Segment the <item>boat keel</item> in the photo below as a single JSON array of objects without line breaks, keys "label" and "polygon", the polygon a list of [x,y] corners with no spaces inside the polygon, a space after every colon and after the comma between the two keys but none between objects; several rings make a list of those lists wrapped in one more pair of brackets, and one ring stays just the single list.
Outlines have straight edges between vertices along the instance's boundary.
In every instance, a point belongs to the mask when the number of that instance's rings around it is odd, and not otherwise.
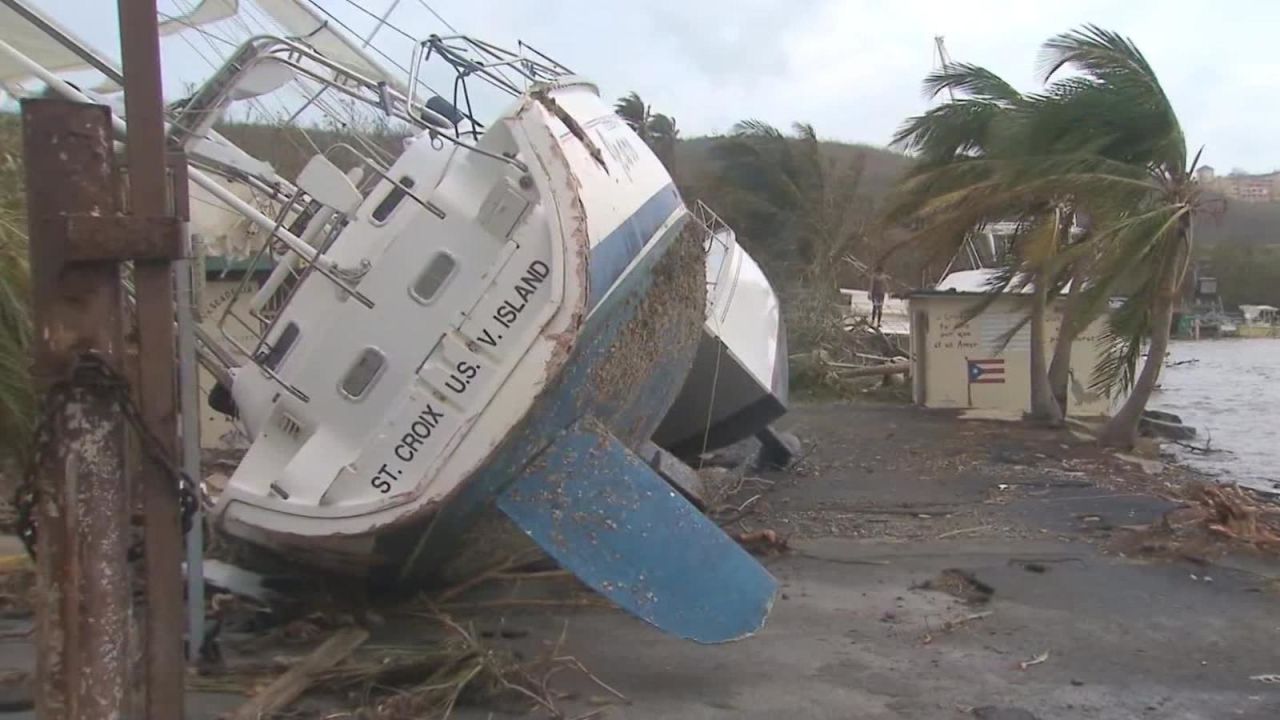
[{"label": "boat keel", "polygon": [[498,507],[560,564],[614,603],[666,632],[701,643],[727,642],[749,636],[761,628],[776,596],[776,581],[761,565],[669,485],[641,459],[597,423],[589,419],[576,422],[530,463],[524,474],[498,498]]}]

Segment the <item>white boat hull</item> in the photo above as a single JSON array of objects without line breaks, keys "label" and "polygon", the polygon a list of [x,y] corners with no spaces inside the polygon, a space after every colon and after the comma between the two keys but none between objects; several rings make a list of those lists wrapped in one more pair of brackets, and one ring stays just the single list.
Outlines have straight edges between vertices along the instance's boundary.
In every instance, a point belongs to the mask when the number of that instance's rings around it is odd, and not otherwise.
[{"label": "white boat hull", "polygon": [[763,271],[727,228],[718,234],[707,254],[708,311],[694,364],[675,402],[653,437],[656,443],[676,456],[691,460],[703,453],[749,438],[786,413],[789,387],[786,334],[778,298]]}]

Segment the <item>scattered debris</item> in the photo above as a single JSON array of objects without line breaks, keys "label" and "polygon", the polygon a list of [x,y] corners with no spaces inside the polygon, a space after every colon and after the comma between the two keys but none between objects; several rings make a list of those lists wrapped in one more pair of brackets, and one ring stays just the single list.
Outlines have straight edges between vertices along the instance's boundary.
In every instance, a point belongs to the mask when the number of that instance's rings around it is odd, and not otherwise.
[{"label": "scattered debris", "polygon": [[1024,671],[1031,667],[1047,662],[1050,656],[1050,652],[1047,650],[1033,658],[1019,663],[1019,669]]},{"label": "scattered debris", "polygon": [[1149,459],[1123,453],[1116,453],[1115,457],[1125,462],[1135,465],[1144,473],[1148,475],[1158,475],[1164,472],[1165,468],[1165,464],[1158,460]]},{"label": "scattered debris", "polygon": [[952,632],[973,622],[984,619],[993,615],[994,611],[984,611],[982,612],[974,613],[958,618],[944,621],[941,630],[944,632]]},{"label": "scattered debris", "polygon": [[566,571],[541,569],[542,557],[540,551],[532,548],[514,554],[492,566],[435,594],[430,600],[431,605],[440,606],[448,603],[469,590],[486,583],[508,581],[518,581],[551,577],[565,578],[571,575]]},{"label": "scattered debris", "polygon": [[312,652],[255,695],[231,715],[231,720],[257,720],[285,708],[305,692],[316,680],[319,673],[336,665],[345,659],[368,638],[368,632],[362,628],[348,627],[335,633]]},{"label": "scattered debris", "polygon": [[1160,523],[1161,529],[1176,535],[1190,529],[1199,530],[1229,541],[1247,544],[1259,549],[1280,550],[1280,506],[1238,486],[1212,483],[1191,483],[1181,489],[1179,496],[1186,504],[1182,507],[1165,514]]},{"label": "scattered debris", "polygon": [[787,537],[779,536],[777,532],[771,529],[764,529],[756,531],[738,533],[733,537],[749,552],[755,555],[772,555],[786,553],[789,549]]},{"label": "scattered debris", "polygon": [[993,529],[994,526],[988,524],[974,527],[955,530],[939,534],[936,539],[943,539],[959,535]]},{"label": "scattered debris", "polygon": [[979,580],[971,573],[967,571],[953,568],[944,570],[937,576],[918,585],[913,588],[927,590],[949,594],[969,604],[980,604],[988,602],[995,591],[993,587]]}]

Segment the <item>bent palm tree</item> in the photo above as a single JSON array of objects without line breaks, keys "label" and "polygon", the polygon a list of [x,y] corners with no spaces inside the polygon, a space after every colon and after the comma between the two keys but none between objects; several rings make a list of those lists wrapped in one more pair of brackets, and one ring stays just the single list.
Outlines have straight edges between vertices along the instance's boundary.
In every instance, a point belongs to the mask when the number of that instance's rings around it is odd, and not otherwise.
[{"label": "bent palm tree", "polygon": [[635,91],[615,101],[614,110],[653,151],[671,174],[675,173],[675,147],[679,134],[674,117],[659,113],[652,113],[651,108]]},{"label": "bent palm tree", "polygon": [[765,229],[769,236],[793,238],[809,280],[834,286],[837,262],[865,237],[871,214],[871,204],[863,192],[864,157],[860,154],[842,163],[826,157],[813,125],[795,122],[791,137],[763,121],[747,120],[735,124],[731,137],[713,147],[723,185],[733,185],[740,191],[723,210],[734,218],[749,216],[751,220],[741,224]]},{"label": "bent palm tree", "polygon": [[933,98],[945,91],[952,95],[951,100],[907,121],[897,133],[892,144],[918,155],[918,162],[899,184],[885,218],[891,222],[911,221],[920,228],[906,242],[927,248],[931,258],[955,256],[970,232],[989,222],[1017,217],[1019,230],[1008,261],[1012,263],[990,288],[987,299],[969,312],[974,317],[1014,282],[1023,287],[1030,285],[1032,291],[1028,320],[1030,327],[1030,401],[1032,418],[1052,424],[1061,423],[1064,414],[1050,387],[1045,357],[1046,333],[1045,322],[1049,298],[1056,295],[1051,262],[1059,237],[1056,207],[1047,195],[1030,192],[1011,179],[1028,150],[1026,133],[1020,130],[1032,103],[1003,79],[978,65],[949,64],[925,79],[925,92]]},{"label": "bent palm tree", "polygon": [[[1085,148],[1037,162],[1038,182],[1061,193],[1086,198],[1091,205],[1105,209],[1092,231],[1097,253],[1091,287],[1081,289],[1086,304],[1097,308],[1125,282],[1134,287],[1124,305],[1111,319],[1111,347],[1095,372],[1095,386],[1111,390],[1131,384],[1131,393],[1100,434],[1100,443],[1128,448],[1136,441],[1139,421],[1156,384],[1168,345],[1175,296],[1187,267],[1192,245],[1192,215],[1202,207],[1201,192],[1193,177],[1198,157],[1189,161],[1186,144],[1178,118],[1153,69],[1133,42],[1119,35],[1092,25],[1051,38],[1044,46],[1044,74],[1047,80],[1066,68],[1079,74],[1056,81],[1041,100],[1038,131],[1048,134],[1057,148]],[[1135,378],[1134,373],[1141,343],[1149,335],[1148,358]]]},{"label": "bent palm tree", "polygon": [[648,132],[650,116],[650,108],[637,93],[633,91],[616,101],[614,107],[615,113],[629,125],[643,140],[648,141]]}]

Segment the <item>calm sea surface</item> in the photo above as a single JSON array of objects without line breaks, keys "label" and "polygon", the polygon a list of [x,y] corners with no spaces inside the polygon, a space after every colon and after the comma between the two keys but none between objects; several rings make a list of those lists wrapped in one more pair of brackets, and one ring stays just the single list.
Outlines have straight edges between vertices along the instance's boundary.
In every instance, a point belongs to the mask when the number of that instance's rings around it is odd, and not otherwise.
[{"label": "calm sea surface", "polygon": [[1181,363],[1163,369],[1160,386],[1149,407],[1177,413],[1185,422],[1198,428],[1200,445],[1208,440],[1211,447],[1225,451],[1207,455],[1183,454],[1187,463],[1221,478],[1273,492],[1280,492],[1280,339],[1224,339],[1173,342],[1170,349],[1169,363]]}]

